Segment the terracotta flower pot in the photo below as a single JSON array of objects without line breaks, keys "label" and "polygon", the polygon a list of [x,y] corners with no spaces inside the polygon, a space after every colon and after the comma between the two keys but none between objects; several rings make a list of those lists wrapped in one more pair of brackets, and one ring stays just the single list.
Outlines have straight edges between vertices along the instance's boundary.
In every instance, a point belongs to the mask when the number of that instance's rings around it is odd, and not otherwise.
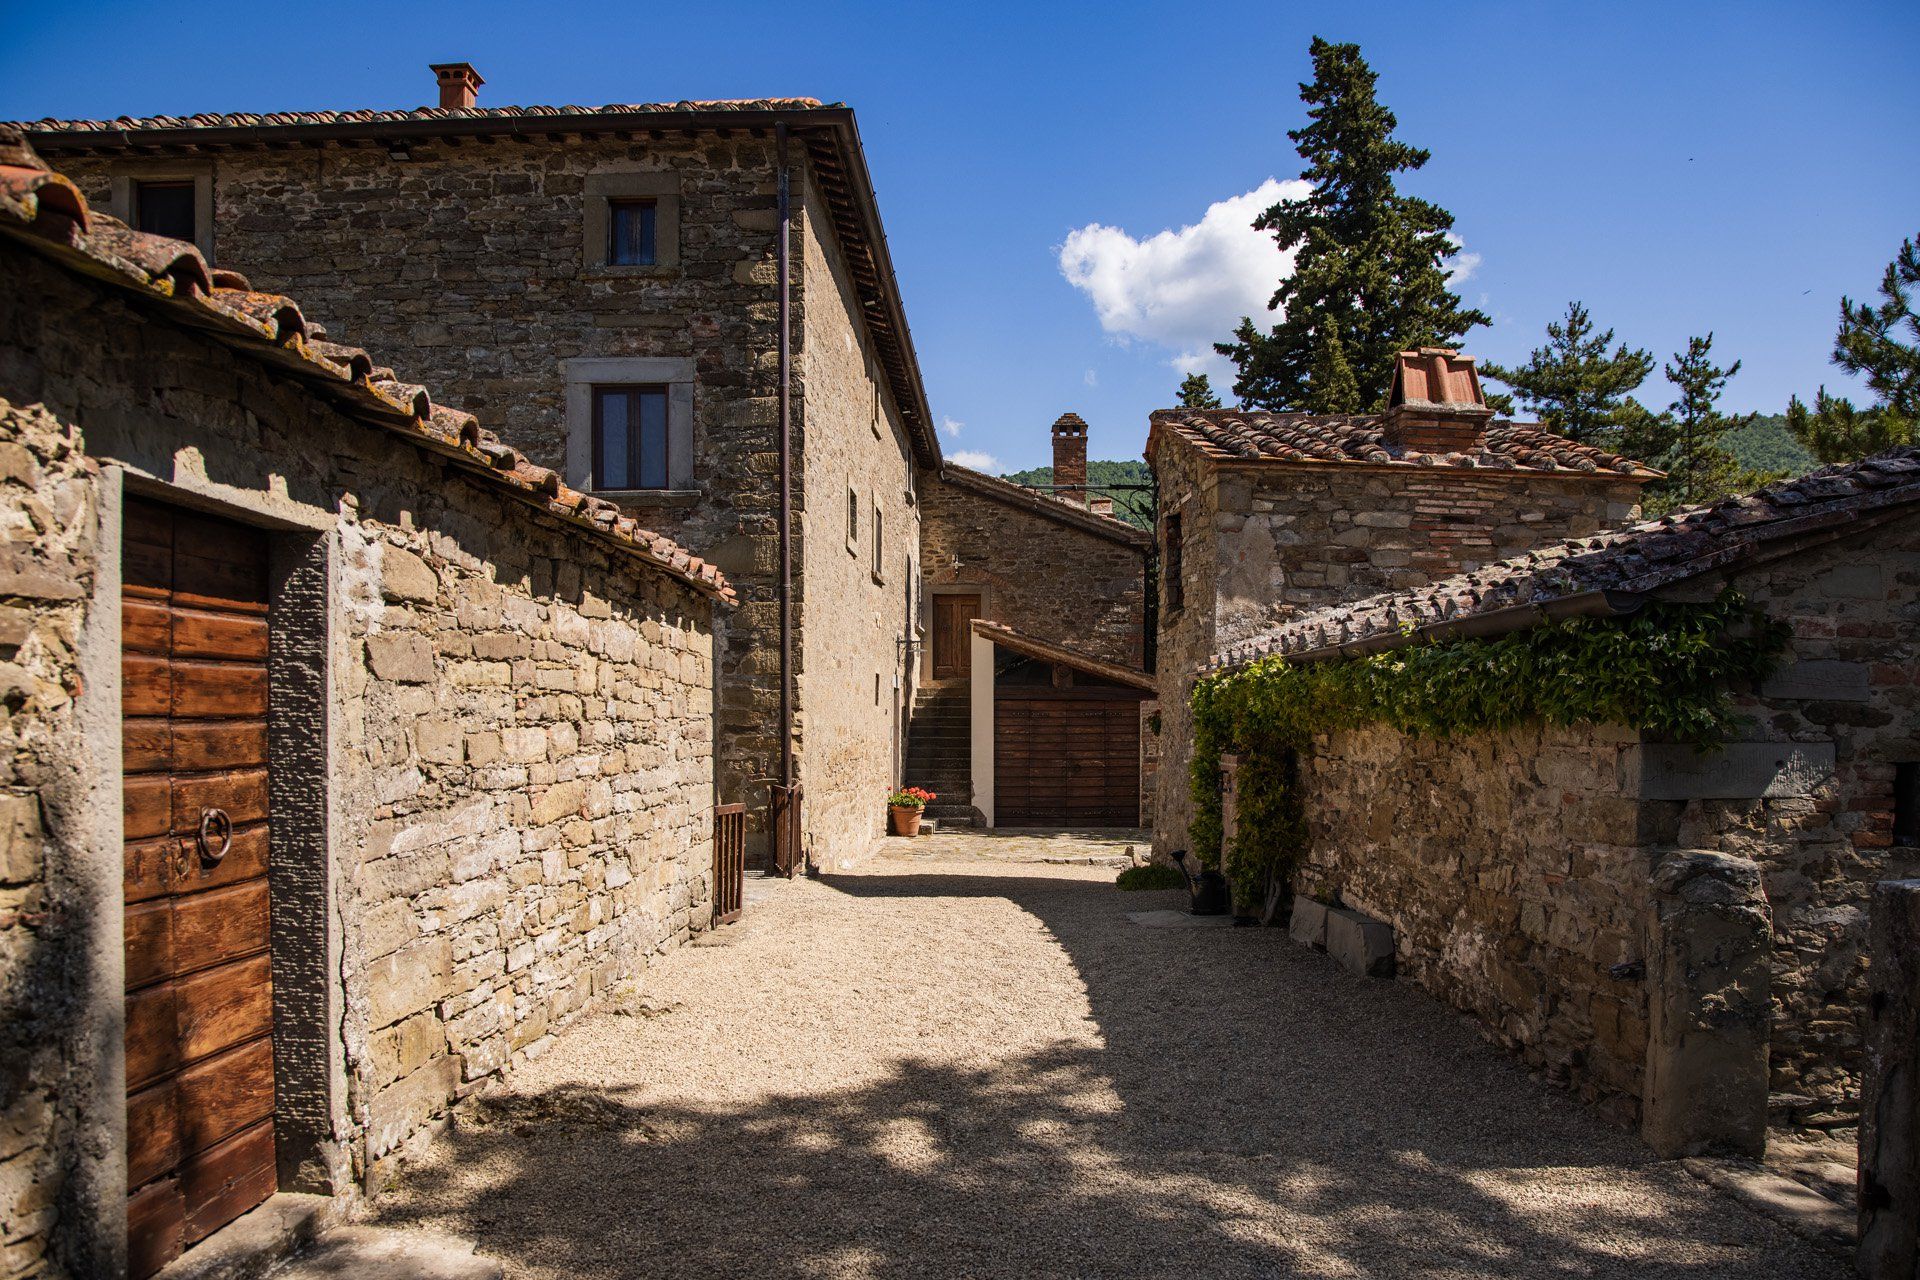
[{"label": "terracotta flower pot", "polygon": [[911,837],[917,835],[921,818],[922,808],[918,806],[904,805],[889,806],[891,826],[894,835]]}]

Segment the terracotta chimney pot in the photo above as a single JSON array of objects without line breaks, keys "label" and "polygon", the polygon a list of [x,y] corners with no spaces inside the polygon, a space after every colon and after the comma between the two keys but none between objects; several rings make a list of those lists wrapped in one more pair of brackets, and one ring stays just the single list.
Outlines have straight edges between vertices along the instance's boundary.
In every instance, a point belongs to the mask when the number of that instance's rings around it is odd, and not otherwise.
[{"label": "terracotta chimney pot", "polygon": [[439,105],[442,109],[473,108],[477,102],[477,89],[485,82],[472,65],[466,61],[442,64],[431,64],[430,69],[436,73],[440,94]]}]

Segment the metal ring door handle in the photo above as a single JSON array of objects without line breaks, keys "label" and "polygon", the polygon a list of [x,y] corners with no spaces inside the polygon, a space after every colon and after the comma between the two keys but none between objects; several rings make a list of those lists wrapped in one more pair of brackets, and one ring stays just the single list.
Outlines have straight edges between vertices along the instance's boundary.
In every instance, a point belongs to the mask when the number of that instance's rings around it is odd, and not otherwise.
[{"label": "metal ring door handle", "polygon": [[198,846],[201,858],[209,865],[217,865],[227,854],[232,844],[232,820],[225,810],[217,808],[202,808],[198,834]]}]

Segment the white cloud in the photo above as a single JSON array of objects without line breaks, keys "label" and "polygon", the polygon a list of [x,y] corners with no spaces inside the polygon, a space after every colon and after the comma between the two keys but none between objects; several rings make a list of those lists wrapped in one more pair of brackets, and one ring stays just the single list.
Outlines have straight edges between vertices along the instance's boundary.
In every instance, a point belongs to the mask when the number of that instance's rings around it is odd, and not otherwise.
[{"label": "white cloud", "polygon": [[991,474],[997,474],[1002,470],[1001,465],[993,455],[987,452],[978,450],[960,450],[947,455],[949,461],[964,467]]},{"label": "white cloud", "polygon": [[1098,383],[1098,379],[1097,372],[1090,368],[1085,371],[1083,378],[1084,383],[1088,388],[1097,387]]},{"label": "white cloud", "polygon": [[1449,283],[1451,287],[1456,288],[1474,276],[1483,261],[1482,255],[1466,251],[1463,243],[1458,237],[1449,235],[1448,239],[1452,244],[1454,252],[1442,262],[1443,269],[1449,272]]},{"label": "white cloud", "polygon": [[942,418],[941,429],[949,438],[956,438],[960,436],[964,428],[964,423],[947,416]]},{"label": "white cloud", "polygon": [[1145,341],[1176,352],[1172,364],[1183,372],[1223,370],[1226,363],[1211,350],[1211,343],[1227,339],[1241,316],[1262,317],[1279,280],[1292,268],[1292,256],[1278,254],[1270,233],[1253,230],[1254,217],[1281,199],[1302,197],[1310,189],[1306,182],[1268,179],[1251,191],[1211,204],[1198,223],[1137,239],[1122,229],[1092,222],[1071,232],[1059,251],[1059,267],[1067,282],[1088,295],[1103,329],[1119,338]]}]

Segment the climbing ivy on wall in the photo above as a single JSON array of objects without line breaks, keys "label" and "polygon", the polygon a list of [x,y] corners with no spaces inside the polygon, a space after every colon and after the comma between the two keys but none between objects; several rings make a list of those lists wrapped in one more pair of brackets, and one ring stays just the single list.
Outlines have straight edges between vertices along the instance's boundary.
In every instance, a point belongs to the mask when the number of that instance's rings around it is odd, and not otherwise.
[{"label": "climbing ivy on wall", "polygon": [[1300,758],[1318,733],[1382,724],[1412,736],[1447,737],[1533,724],[1615,723],[1707,749],[1723,743],[1738,722],[1729,690],[1758,681],[1773,667],[1788,633],[1728,590],[1710,604],[1651,603],[1631,615],[1551,621],[1496,637],[1424,643],[1343,660],[1294,665],[1277,656],[1197,681],[1191,699],[1194,727],[1191,785],[1196,815],[1188,831],[1193,852],[1206,864],[1221,866],[1222,820],[1219,768],[1222,753],[1238,753],[1236,842],[1227,869],[1238,903],[1254,903],[1289,879],[1306,852],[1306,813],[1299,786]]}]

